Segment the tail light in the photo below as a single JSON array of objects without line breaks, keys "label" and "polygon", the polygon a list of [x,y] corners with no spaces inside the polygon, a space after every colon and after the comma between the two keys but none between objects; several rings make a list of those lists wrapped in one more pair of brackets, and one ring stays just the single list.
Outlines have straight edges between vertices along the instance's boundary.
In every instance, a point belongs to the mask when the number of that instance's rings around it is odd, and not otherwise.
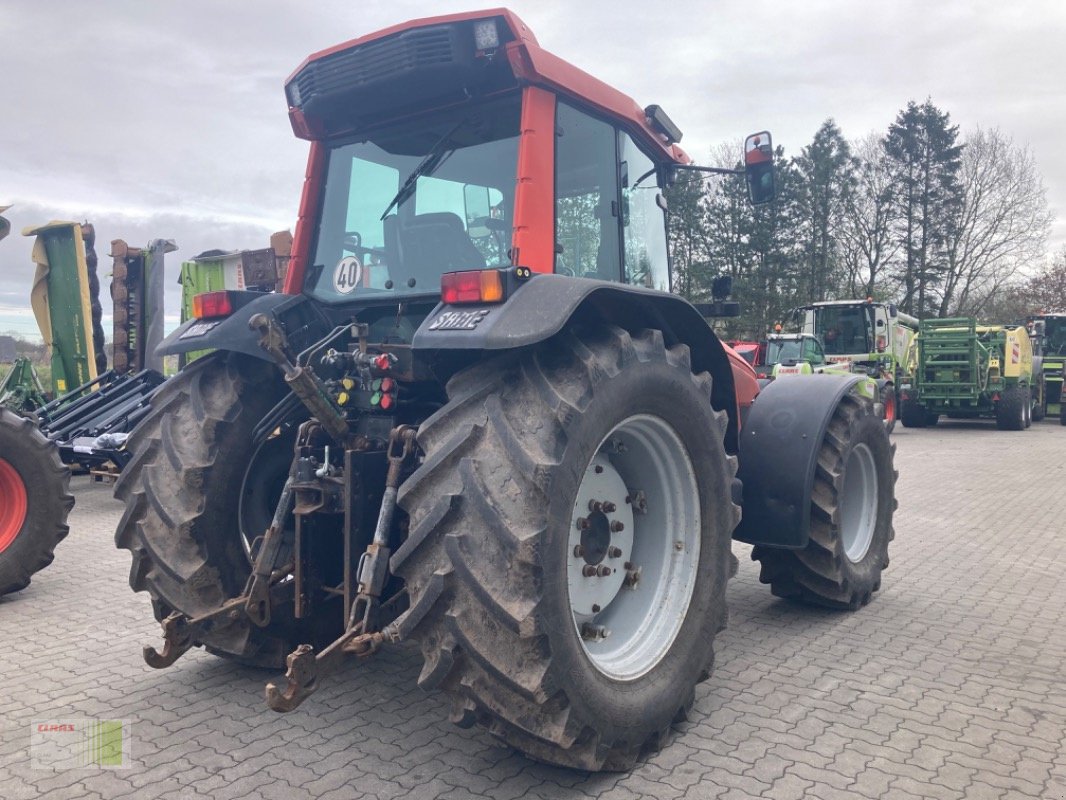
[{"label": "tail light", "polygon": [[499,269],[478,270],[443,273],[441,280],[441,298],[444,303],[451,304],[495,303],[503,301],[505,295],[503,277]]},{"label": "tail light", "polygon": [[235,308],[231,292],[227,291],[215,291],[194,295],[192,302],[192,316],[198,319],[224,317],[232,314]]}]

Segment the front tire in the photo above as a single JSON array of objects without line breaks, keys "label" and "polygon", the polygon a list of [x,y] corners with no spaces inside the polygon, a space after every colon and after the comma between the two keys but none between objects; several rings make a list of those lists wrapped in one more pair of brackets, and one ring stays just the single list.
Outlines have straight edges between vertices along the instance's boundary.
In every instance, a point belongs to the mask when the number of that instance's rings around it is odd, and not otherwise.
[{"label": "front tire", "polygon": [[[710,375],[692,375],[687,346],[666,347],[658,330],[632,336],[617,327],[587,332],[565,332],[535,349],[490,359],[455,376],[448,384],[449,404],[422,425],[417,438],[426,455],[420,469],[400,488],[399,503],[411,515],[410,536],[392,557],[392,571],[405,580],[416,622],[410,637],[420,642],[425,662],[418,684],[451,695],[455,723],[479,724],[529,756],[548,763],[588,770],[629,769],[643,750],[660,747],[672,723],[684,718],[693,701],[695,684],[713,668],[713,638],[726,622],[724,589],[731,564],[730,537],[740,514],[729,498],[735,463],[723,449],[726,414],[710,409]],[[628,570],[643,568],[635,589],[625,586]]]},{"label": "front tire", "polygon": [[44,436],[31,420],[0,406],[0,595],[18,591],[30,584],[31,576],[53,562],[55,546],[68,534],[67,518],[75,500],[69,491],[70,471],[60,460],[57,446]]},{"label": "front tire", "polygon": [[900,421],[905,428],[921,428],[926,427],[928,423],[929,415],[921,404],[910,398],[902,400],[900,407]]},{"label": "front tire", "polygon": [[852,395],[845,395],[834,413],[819,452],[810,509],[810,538],[804,550],[786,550],[756,545],[751,559],[761,562],[760,582],[770,585],[774,595],[829,607],[854,610],[868,603],[880,587],[882,571],[889,565],[888,546],[894,535],[892,520],[895,507],[893,456],[895,449],[879,421],[871,412],[868,403]]}]

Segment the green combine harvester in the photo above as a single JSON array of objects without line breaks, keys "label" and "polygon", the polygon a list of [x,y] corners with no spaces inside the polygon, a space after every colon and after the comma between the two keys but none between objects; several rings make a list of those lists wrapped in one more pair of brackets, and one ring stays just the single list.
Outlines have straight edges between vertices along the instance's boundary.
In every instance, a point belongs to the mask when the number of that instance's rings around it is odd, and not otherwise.
[{"label": "green combine harvester", "polygon": [[1062,425],[1066,426],[1066,400],[1063,396],[1064,380],[1066,376],[1066,312],[1053,312],[1033,315],[1027,319],[1030,334],[1040,343],[1042,354],[1042,371],[1046,389],[1046,414],[1052,417],[1057,417]]},{"label": "green combine harvester", "polygon": [[979,325],[971,317],[924,320],[911,346],[908,361],[909,379],[905,379],[901,387],[901,422],[906,427],[918,428],[935,424],[941,415],[956,419],[994,417],[1000,430],[1023,430],[1044,415],[1044,382],[1040,372],[1039,358],[1034,359],[1032,343],[1024,325]]}]

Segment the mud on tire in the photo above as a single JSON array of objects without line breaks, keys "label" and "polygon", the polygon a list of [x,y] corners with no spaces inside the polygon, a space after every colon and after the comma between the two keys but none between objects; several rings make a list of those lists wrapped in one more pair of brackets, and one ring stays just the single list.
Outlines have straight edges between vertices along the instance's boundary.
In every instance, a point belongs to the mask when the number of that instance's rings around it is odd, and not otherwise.
[{"label": "mud on tire", "polygon": [[[422,464],[400,489],[399,503],[410,515],[410,537],[392,556],[391,569],[405,580],[410,597],[410,637],[419,642],[425,660],[418,685],[442,690],[452,698],[452,720],[463,727],[477,723],[534,759],[584,770],[627,770],[644,750],[661,747],[672,723],[684,718],[693,701],[695,684],[709,675],[713,662],[713,637],[726,620],[724,590],[731,563],[730,539],[739,515],[729,496],[736,461],[724,453],[725,413],[711,410],[709,374],[692,375],[687,346],[666,347],[658,330],[631,335],[617,327],[578,332],[567,331],[532,350],[496,357],[456,375],[448,384],[449,404],[420,426],[418,440],[426,455]],[[635,415],[653,415],[670,425],[695,465],[700,511],[698,577],[677,635],[645,673],[630,680],[615,680],[594,663],[577,630],[567,582],[569,538],[578,487],[611,430]],[[635,536],[664,534],[637,526]]]},{"label": "mud on tire", "polygon": [[[273,366],[250,357],[222,352],[199,359],[165,384],[152,399],[152,413],[139,425],[126,444],[133,456],[116,484],[115,495],[127,505],[116,531],[116,545],[133,555],[129,583],[134,590],[150,592],[156,619],[161,620],[175,609],[191,617],[210,611],[242,591],[251,567],[241,536],[238,511],[244,477],[252,457],[252,429],[287,391]],[[221,621],[201,641],[211,652],[254,666],[280,668],[287,654],[301,641],[311,641],[295,628],[291,604],[275,608],[271,623],[263,629],[253,625],[243,616],[237,621]]]},{"label": "mud on tire", "polygon": [[[810,510],[810,540],[803,550],[787,550],[755,546],[751,559],[761,562],[760,581],[770,585],[774,595],[834,608],[855,609],[867,604],[880,587],[882,571],[889,565],[888,546],[894,535],[892,519],[896,504],[893,487],[897,476],[892,464],[895,447],[865,401],[845,394],[831,420],[819,452]],[[877,507],[871,511],[865,508],[873,499]]]},{"label": "mud on tire", "polygon": [[70,472],[60,459],[57,446],[43,435],[33,421],[0,407],[0,595],[21,590],[29,584],[32,576],[53,561],[55,546],[68,535],[67,517],[74,503],[69,487]]}]

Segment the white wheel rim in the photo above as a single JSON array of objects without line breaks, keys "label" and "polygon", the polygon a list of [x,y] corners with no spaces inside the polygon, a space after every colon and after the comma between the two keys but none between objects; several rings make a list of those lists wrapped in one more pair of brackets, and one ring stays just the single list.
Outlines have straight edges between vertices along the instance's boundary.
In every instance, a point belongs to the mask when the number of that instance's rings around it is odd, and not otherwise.
[{"label": "white wheel rim", "polygon": [[844,485],[839,497],[840,535],[846,557],[853,563],[857,563],[865,557],[871,544],[876,526],[878,506],[878,479],[873,453],[867,445],[861,443],[854,446],[848,455],[845,467]]},{"label": "white wheel rim", "polygon": [[[695,586],[700,553],[701,520],[698,488],[693,464],[681,439],[667,422],[653,415],[635,415],[619,423],[602,441],[584,473],[570,519],[567,560],[568,592],[573,622],[587,657],[599,672],[618,681],[634,680],[652,670],[668,654],[686,617]],[[635,585],[630,578],[639,571]]]}]

